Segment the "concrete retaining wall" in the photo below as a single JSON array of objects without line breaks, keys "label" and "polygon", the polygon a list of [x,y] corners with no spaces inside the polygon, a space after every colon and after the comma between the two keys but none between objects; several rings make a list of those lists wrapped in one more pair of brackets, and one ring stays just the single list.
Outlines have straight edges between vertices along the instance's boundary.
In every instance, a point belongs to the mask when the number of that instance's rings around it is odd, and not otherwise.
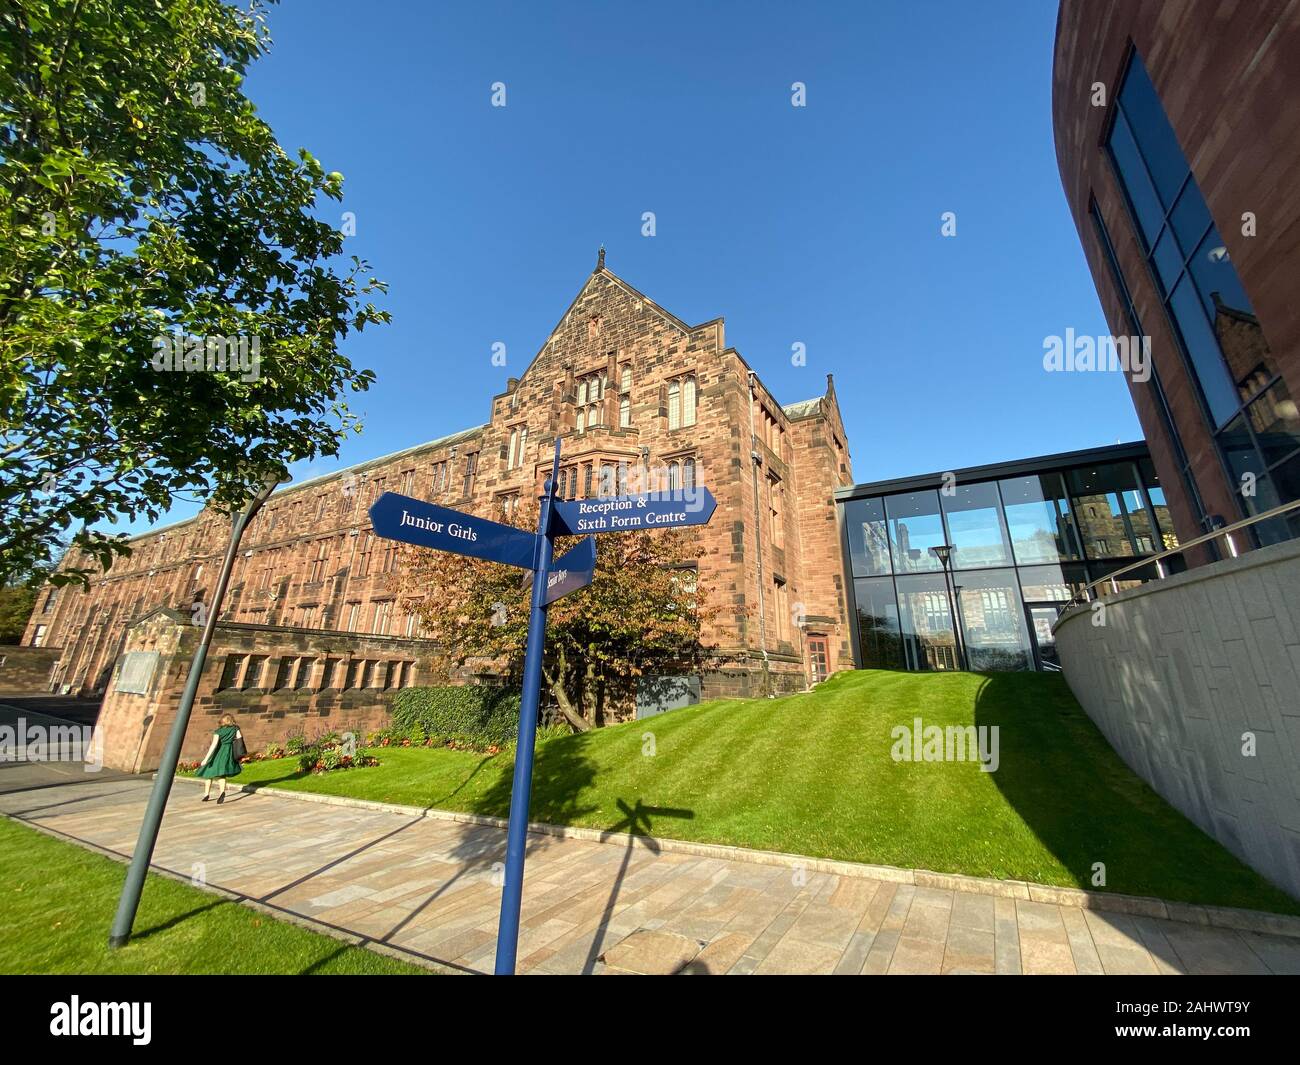
[{"label": "concrete retaining wall", "polygon": [[1126,763],[1178,810],[1271,881],[1300,899],[1300,541],[1293,541],[1206,566],[1109,597],[1101,614],[1086,606],[1069,611],[1056,623],[1056,641],[1067,681],[1078,700]]}]

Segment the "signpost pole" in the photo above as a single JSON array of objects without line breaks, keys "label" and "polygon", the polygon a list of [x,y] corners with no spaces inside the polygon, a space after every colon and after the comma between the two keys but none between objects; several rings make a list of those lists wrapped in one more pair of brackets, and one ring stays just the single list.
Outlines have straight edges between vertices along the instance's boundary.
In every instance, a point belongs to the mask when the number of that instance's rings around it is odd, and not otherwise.
[{"label": "signpost pole", "polygon": [[553,469],[541,500],[531,602],[507,838],[505,872],[494,971],[496,975],[513,975],[515,971],[526,845],[547,609],[546,596],[553,549],[549,528],[560,457],[560,440],[557,436]]}]

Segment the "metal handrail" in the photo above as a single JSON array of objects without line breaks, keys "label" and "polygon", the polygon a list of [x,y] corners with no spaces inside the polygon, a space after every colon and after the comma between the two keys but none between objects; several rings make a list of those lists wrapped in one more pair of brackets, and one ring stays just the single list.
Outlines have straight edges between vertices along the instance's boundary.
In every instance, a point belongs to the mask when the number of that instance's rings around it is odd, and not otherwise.
[{"label": "metal handrail", "polygon": [[[1081,601],[1092,602],[1091,590],[1108,582],[1112,584],[1112,591],[1118,591],[1115,580],[1123,574],[1155,564],[1161,580],[1165,577],[1164,568],[1158,564],[1164,558],[1185,553],[1189,549],[1218,538],[1227,536],[1232,532],[1278,516],[1300,508],[1299,499],[1225,526],[1157,554],[1146,556],[1107,575],[1084,585],[1081,593],[1076,593],[1060,612],[1060,616]],[[1229,538],[1228,545],[1232,557],[1239,556],[1235,545]]]}]

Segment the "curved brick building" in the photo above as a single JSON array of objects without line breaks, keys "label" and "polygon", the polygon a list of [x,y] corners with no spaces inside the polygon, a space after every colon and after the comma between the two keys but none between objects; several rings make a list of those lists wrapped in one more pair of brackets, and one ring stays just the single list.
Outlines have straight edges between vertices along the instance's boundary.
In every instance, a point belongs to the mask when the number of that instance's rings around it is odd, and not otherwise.
[{"label": "curved brick building", "polygon": [[[1127,0],[1064,0],[1060,8],[1055,47],[1052,108],[1061,180],[1113,335],[1149,337],[1154,372],[1148,381],[1129,384],[1180,537],[1186,541],[1222,522],[1232,522],[1300,497],[1300,297],[1300,4],[1280,0],[1171,0],[1159,4]],[[1300,517],[1258,524],[1251,535],[1265,544],[1300,535]],[[1188,560],[1197,565],[1215,557],[1207,551]]]}]

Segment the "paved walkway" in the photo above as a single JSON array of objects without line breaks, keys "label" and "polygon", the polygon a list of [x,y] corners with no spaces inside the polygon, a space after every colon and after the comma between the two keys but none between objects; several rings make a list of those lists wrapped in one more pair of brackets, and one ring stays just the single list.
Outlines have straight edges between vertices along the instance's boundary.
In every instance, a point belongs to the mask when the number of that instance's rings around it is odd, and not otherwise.
[{"label": "paved walkway", "polygon": [[[531,835],[519,953],[520,972],[857,973],[1300,973],[1300,940],[1054,905],[656,850],[642,840],[598,842]],[[502,829],[369,809],[327,805],[267,794],[231,793],[224,805],[200,804],[197,786],[177,783],[161,833],[154,864],[272,906],[446,964],[487,973],[492,968],[504,846]],[[65,775],[42,786],[0,791],[0,812],[127,856],[133,849],[150,782],[143,778],[82,774],[74,784]]]}]

